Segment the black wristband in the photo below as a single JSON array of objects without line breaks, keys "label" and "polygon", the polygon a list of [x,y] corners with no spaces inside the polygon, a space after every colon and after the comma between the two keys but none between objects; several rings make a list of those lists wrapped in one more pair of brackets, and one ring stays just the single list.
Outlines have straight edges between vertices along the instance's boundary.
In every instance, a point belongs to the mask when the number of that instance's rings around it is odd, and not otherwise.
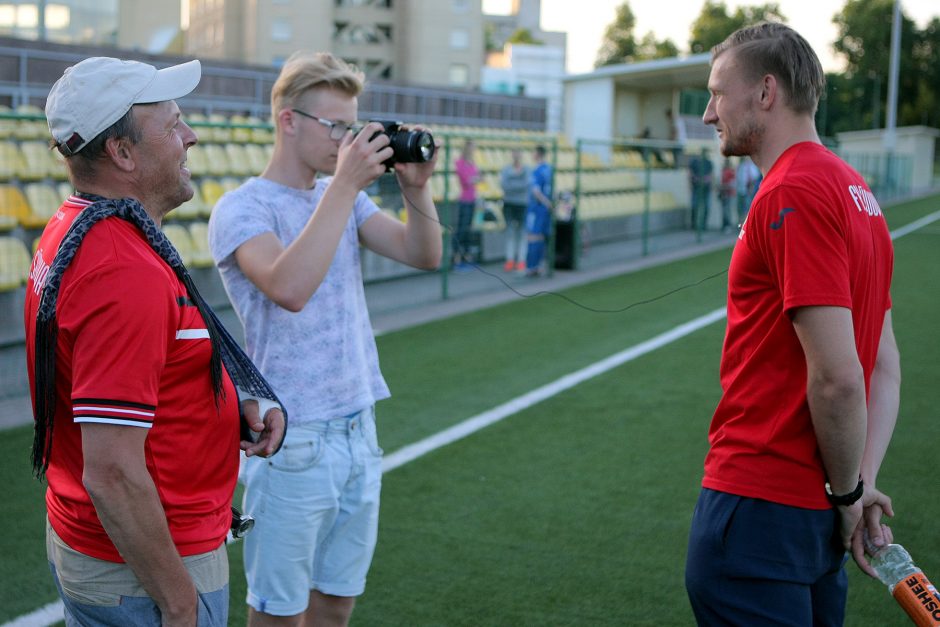
[{"label": "black wristband", "polygon": [[837,506],[848,506],[853,504],[863,496],[864,486],[862,479],[860,479],[856,487],[852,492],[842,495],[836,495],[832,493],[830,483],[826,482],[825,487],[827,498],[832,505]]}]

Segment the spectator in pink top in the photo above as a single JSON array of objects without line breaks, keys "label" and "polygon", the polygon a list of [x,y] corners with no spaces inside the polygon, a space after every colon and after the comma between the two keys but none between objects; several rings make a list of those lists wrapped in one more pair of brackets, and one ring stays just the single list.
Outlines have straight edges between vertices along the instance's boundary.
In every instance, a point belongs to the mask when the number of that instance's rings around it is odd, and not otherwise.
[{"label": "spectator in pink top", "polygon": [[468,139],[465,143],[460,155],[455,163],[455,169],[460,185],[461,191],[458,201],[458,217],[453,241],[455,269],[460,270],[467,270],[472,259],[469,253],[471,225],[477,198],[476,184],[480,179],[479,169],[474,161],[474,142]]}]

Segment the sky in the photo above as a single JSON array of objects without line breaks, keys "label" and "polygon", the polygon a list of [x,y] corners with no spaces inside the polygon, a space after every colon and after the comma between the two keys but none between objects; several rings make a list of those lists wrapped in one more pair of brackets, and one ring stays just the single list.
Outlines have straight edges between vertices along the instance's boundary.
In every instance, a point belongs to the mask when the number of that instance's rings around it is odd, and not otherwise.
[{"label": "sky", "polygon": [[[571,73],[591,72],[606,27],[614,20],[617,8],[624,0],[541,0],[542,14],[541,23],[543,31],[567,31],[567,70]],[[837,31],[831,19],[845,5],[845,0],[776,0],[789,25],[802,34],[813,47],[826,71],[842,70],[842,63],[832,52],[832,42],[836,39]],[[700,13],[705,0],[632,0],[629,5],[636,18],[635,36],[638,40],[651,30],[658,39],[670,38],[683,53],[687,51],[691,24]],[[902,11],[921,28],[934,16],[940,15],[940,3],[935,0],[901,0]],[[512,0],[483,0],[484,13],[507,13]],[[765,4],[767,0],[742,1],[725,0],[730,13],[739,6],[751,6]]]}]

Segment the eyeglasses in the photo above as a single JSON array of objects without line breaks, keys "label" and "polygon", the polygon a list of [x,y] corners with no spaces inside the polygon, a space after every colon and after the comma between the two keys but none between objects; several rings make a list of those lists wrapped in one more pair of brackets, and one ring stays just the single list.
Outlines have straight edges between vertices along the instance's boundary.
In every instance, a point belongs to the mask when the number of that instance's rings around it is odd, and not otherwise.
[{"label": "eyeglasses", "polygon": [[307,118],[314,120],[329,129],[329,137],[333,140],[337,141],[343,139],[347,132],[351,131],[356,132],[361,128],[357,125],[352,125],[341,122],[337,122],[327,119],[321,118],[292,107],[291,111]]}]

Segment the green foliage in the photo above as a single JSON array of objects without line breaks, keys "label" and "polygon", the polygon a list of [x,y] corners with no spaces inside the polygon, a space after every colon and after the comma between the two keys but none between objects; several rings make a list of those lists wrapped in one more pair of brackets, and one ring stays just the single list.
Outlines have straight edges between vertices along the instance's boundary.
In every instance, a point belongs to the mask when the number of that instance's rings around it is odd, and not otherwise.
[{"label": "green foliage", "polygon": [[653,32],[649,32],[637,43],[634,33],[636,19],[627,1],[618,6],[615,20],[606,28],[602,44],[598,52],[595,67],[652,59],[673,57],[678,55],[679,51],[675,44],[669,39],[657,40]]},{"label": "green foliage", "polygon": [[699,15],[692,25],[689,43],[689,47],[692,53],[699,53],[708,51],[714,46],[722,42],[729,35],[740,28],[764,21],[786,22],[786,18],[775,1],[761,5],[739,7],[730,15],[724,0],[706,0]]},{"label": "green foliage", "polygon": [[519,28],[507,39],[507,43],[514,44],[519,44],[542,45],[543,42],[534,38],[530,30],[526,28]]},{"label": "green foliage", "polygon": [[[891,26],[893,18],[893,0],[849,0],[833,20],[839,30],[832,48],[847,62],[844,75],[828,75],[826,115],[819,125],[823,134],[832,135],[841,131],[884,127],[889,77]],[[913,125],[940,126],[940,19],[934,18],[922,31],[904,14],[902,6],[897,122],[898,126]]]},{"label": "green foliage", "polygon": [[637,45],[635,57],[636,60],[642,60],[677,57],[679,53],[678,47],[668,38],[662,41],[658,40],[652,32],[648,32],[640,41]]}]

